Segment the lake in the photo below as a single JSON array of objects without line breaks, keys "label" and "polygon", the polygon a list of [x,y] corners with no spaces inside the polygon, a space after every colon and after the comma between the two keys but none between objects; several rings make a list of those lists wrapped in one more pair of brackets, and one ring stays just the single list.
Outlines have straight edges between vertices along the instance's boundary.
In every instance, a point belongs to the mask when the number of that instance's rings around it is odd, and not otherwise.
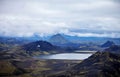
[{"label": "lake", "polygon": [[[70,60],[83,60],[87,58],[93,54],[94,53],[60,53],[58,54],[54,54],[46,55],[42,55],[34,57],[34,58],[45,59],[60,59],[63,60],[61,59]],[[84,52],[83,50],[82,52]],[[86,51],[85,50],[85,52],[86,52]],[[87,52],[88,52],[88,51],[87,50]],[[89,50],[89,52],[90,52],[90,51]]]}]

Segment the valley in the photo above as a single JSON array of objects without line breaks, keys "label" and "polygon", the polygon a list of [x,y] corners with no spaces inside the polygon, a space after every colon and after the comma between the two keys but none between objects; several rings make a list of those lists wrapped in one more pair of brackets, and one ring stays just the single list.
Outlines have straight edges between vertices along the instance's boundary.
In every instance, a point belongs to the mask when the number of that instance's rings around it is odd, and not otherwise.
[{"label": "valley", "polygon": [[[105,43],[101,45],[88,43],[89,44],[83,43],[85,44],[77,43],[72,43],[68,41],[65,42],[65,40],[63,36],[62,37],[62,38],[54,43],[51,44],[50,42],[41,40],[39,41],[32,41],[27,43],[23,42],[19,43],[15,41],[14,43],[8,43],[9,40],[3,41],[0,43],[0,77],[118,77],[120,72],[120,65],[119,67],[120,61],[120,46],[110,41],[106,41]],[[58,36],[61,37],[60,33],[59,35],[55,36],[54,40],[58,39]],[[63,38],[64,40],[61,45],[61,42]]]}]

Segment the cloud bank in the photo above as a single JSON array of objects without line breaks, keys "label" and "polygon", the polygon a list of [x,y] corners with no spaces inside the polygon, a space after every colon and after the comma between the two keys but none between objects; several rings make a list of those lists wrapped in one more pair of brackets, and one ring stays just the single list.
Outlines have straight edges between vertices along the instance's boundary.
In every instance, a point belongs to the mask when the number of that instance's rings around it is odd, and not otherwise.
[{"label": "cloud bank", "polygon": [[0,35],[7,36],[20,36],[18,37],[27,36],[31,36],[35,34],[42,36],[53,35],[51,34],[61,33],[74,36],[82,36],[87,37],[91,36],[96,37],[120,37],[120,9],[119,11],[120,5],[120,1],[118,0],[0,0]]}]

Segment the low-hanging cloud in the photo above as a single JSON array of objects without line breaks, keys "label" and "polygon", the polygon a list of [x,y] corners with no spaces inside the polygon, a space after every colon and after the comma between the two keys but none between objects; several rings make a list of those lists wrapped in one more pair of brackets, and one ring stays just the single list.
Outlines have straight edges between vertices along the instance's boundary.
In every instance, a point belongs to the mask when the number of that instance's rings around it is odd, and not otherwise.
[{"label": "low-hanging cloud", "polygon": [[47,1],[49,0],[14,0],[0,0],[0,35],[5,36],[31,36],[35,34],[37,34],[41,36],[51,35],[52,34],[61,33],[74,36],[74,35],[78,36],[82,36],[86,37],[90,36],[101,37],[120,37],[120,14],[119,16],[120,10],[119,11],[120,4],[119,6],[120,2],[117,0],[83,0],[53,0]]}]

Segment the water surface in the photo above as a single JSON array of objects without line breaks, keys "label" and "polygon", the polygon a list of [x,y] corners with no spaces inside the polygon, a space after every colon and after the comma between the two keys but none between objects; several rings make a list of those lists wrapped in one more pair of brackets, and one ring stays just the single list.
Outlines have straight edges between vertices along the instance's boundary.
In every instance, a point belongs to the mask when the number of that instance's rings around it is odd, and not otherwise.
[{"label": "water surface", "polygon": [[46,55],[42,55],[34,57],[34,58],[45,59],[59,59],[72,60],[83,60],[87,58],[93,54],[91,53],[60,53],[58,54],[54,54]]}]

